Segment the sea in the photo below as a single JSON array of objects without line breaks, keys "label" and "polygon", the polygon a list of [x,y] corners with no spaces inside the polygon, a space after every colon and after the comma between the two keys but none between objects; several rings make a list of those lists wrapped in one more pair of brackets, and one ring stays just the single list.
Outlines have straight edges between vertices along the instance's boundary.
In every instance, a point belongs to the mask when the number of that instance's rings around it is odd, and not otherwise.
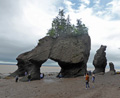
[{"label": "sea", "polygon": [[[19,68],[15,65],[0,65],[0,73],[6,74],[7,73],[12,73],[18,69]],[[50,73],[48,72],[60,72],[60,70],[61,68],[57,66],[42,66],[40,69],[40,70],[42,73],[46,72]]]},{"label": "sea", "polygon": [[[19,68],[15,65],[0,65],[0,73],[4,73],[2,74],[6,73],[4,74],[8,73],[12,73],[18,69]],[[40,72],[44,73],[45,72],[49,72],[47,73],[52,72],[60,72],[61,68],[58,66],[49,66],[45,65],[40,68]],[[87,67],[87,70],[92,72],[94,69],[94,67]],[[105,70],[107,73],[109,70],[109,69],[107,66]],[[114,70],[119,71],[120,71],[120,68],[118,68]]]}]

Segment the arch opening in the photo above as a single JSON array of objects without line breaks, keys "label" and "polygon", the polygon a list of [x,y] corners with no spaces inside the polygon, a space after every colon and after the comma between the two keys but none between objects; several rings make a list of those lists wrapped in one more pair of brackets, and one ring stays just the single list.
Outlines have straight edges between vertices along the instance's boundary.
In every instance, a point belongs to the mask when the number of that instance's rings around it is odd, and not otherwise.
[{"label": "arch opening", "polygon": [[61,68],[58,63],[59,62],[55,62],[54,60],[49,59],[41,65],[40,69],[40,73],[44,74],[45,76],[45,78],[52,77],[56,78],[54,77],[58,76],[59,72],[60,74]]}]

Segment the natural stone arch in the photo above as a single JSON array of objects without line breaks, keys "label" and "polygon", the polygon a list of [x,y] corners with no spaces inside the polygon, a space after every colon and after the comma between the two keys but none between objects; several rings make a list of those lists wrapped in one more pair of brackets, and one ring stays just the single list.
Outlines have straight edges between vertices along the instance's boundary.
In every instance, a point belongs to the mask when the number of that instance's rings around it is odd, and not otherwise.
[{"label": "natural stone arch", "polygon": [[[38,45],[32,50],[28,52],[22,54],[17,57],[18,65],[17,63],[18,68],[15,72],[10,75],[11,76],[17,76],[15,75],[23,76],[23,75],[26,69],[29,72],[27,73],[31,73],[32,80],[40,79],[40,68],[44,62],[45,62],[49,59],[53,60],[58,63],[61,68],[60,74],[61,73],[63,77],[74,77],[78,76],[83,75],[86,73],[87,69],[87,62],[89,57],[91,46],[91,42],[90,38],[88,34],[83,34],[85,35],[75,36],[69,36],[54,38],[47,36],[42,39],[40,39]],[[23,80],[27,79],[25,78],[27,77],[23,77]]]},{"label": "natural stone arch", "polygon": [[[58,63],[53,60],[49,59],[41,65],[40,69],[40,73],[42,73],[47,72],[46,69],[44,71],[44,67],[49,67],[50,70],[52,70],[52,71],[48,71],[49,72],[54,72],[54,68],[53,71],[52,69],[53,67],[57,67],[59,69],[56,71],[55,72],[59,73],[61,69],[61,68]],[[50,67],[51,67],[51,68],[50,69]]]}]

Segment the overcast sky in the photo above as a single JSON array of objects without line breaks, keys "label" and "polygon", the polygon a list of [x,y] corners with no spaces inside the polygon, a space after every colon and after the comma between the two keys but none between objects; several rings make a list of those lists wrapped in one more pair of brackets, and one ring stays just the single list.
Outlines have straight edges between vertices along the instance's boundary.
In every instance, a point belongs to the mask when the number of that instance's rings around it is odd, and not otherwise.
[{"label": "overcast sky", "polygon": [[24,52],[28,51],[34,48],[37,44],[39,39],[43,38],[51,27],[51,23],[53,19],[57,16],[59,9],[64,9],[66,17],[69,13],[71,21],[72,24],[76,24],[76,19],[80,19],[81,18],[83,22],[89,29],[89,34],[91,38],[91,54],[89,60],[88,66],[92,64],[93,58],[95,54],[97,49],[102,45],[106,45],[107,47],[106,52],[108,63],[112,61],[115,65],[120,67],[120,15],[120,0],[0,0],[0,63],[12,63],[16,64],[16,57],[20,54]]}]

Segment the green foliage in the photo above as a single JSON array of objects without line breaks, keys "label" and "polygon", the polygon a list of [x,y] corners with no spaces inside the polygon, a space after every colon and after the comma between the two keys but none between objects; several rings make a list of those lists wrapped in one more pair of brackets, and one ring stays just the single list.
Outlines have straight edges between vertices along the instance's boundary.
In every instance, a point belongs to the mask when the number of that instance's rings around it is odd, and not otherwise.
[{"label": "green foliage", "polygon": [[55,30],[53,28],[49,30],[47,34],[47,35],[51,36],[55,36]]},{"label": "green foliage", "polygon": [[75,26],[76,25],[71,25],[69,15],[68,15],[67,19],[65,19],[64,10],[60,10],[58,16],[53,20],[52,24],[52,28],[48,31],[47,35],[52,37],[56,37],[55,38],[59,36],[73,35],[77,35],[88,34],[88,28],[84,25],[86,24],[82,24],[82,22],[79,18],[77,21],[77,25]]}]

